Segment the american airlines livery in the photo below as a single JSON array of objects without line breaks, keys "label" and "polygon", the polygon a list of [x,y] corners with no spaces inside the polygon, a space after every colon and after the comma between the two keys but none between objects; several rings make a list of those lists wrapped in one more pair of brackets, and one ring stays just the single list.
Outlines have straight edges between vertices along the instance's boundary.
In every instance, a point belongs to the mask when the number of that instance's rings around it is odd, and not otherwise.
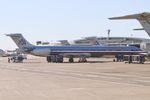
[{"label": "american airlines livery", "polygon": [[124,19],[128,19],[126,20],[131,19],[137,19],[143,27],[144,28],[134,29],[135,30],[145,30],[148,34],[150,37],[150,13],[148,12],[142,12],[144,13],[134,14],[124,16],[116,17],[108,18],[111,20],[115,20]]},{"label": "american airlines livery", "polygon": [[104,55],[115,55],[120,54],[124,55],[127,54],[131,54],[131,55],[143,53],[144,52],[140,49],[136,47],[132,46],[104,46],[99,45],[83,46],[70,46],[72,45],[64,46],[36,46],[29,43],[22,35],[23,34],[15,33],[12,34],[7,34],[8,37],[9,35],[19,48],[21,50],[25,53],[34,55],[36,56],[47,57],[47,61],[49,62],[53,59],[60,60],[58,59],[62,58],[59,62],[63,62],[63,56],[69,58],[69,62],[73,62],[73,58],[77,57],[80,58],[80,61],[83,62],[86,60],[86,57],[100,57]]}]

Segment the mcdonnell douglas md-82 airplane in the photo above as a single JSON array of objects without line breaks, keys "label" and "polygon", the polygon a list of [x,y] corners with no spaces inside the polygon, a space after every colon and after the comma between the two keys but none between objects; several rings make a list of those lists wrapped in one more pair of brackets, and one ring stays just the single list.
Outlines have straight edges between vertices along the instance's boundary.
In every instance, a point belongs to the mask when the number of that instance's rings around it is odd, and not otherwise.
[{"label": "mcdonnell douglas md-82 airplane", "polygon": [[137,30],[145,30],[148,34],[150,37],[150,13],[146,12],[142,12],[144,13],[134,14],[124,16],[116,17],[108,18],[111,20],[125,19],[137,19],[143,27],[144,28],[134,29]]},{"label": "mcdonnell douglas md-82 airplane", "polygon": [[[120,54],[124,55],[125,54],[129,54],[133,55],[134,54],[139,54],[144,52],[140,49],[136,47],[132,46],[103,46],[99,45],[83,46],[36,46],[29,43],[22,35],[23,34],[14,33],[16,34],[7,34],[8,37],[9,35],[19,48],[21,50],[26,53],[31,54],[37,56],[47,57],[48,63],[53,58],[48,58],[52,56],[55,57],[56,60],[58,60],[57,58],[65,57],[69,58],[69,62],[73,62],[73,58],[77,57],[81,59],[81,62],[85,61],[85,58],[88,57],[100,57],[104,55],[115,55]],[[63,59],[60,61],[63,62]]]}]

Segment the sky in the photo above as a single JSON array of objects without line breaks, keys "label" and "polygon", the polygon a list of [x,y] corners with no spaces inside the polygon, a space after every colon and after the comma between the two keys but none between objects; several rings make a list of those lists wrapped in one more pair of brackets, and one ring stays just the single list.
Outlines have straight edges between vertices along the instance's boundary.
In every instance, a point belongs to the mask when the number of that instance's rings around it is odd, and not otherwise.
[{"label": "sky", "polygon": [[131,37],[150,38],[145,31],[133,31],[134,28],[140,28],[141,26],[138,21],[134,20],[130,20],[112,21],[108,20],[108,18],[116,16],[126,15],[131,14],[145,12],[150,12],[150,8],[149,6],[150,0],[136,0],[138,1],[132,0],[0,0],[0,49],[14,49],[17,47],[13,41],[8,37],[5,36],[5,34],[14,33],[22,33],[25,38],[30,42],[34,44],[39,40],[44,41],[50,41],[48,42],[59,40],[65,40],[63,39],[72,40],[79,39],[84,37],[95,36],[102,37],[107,36],[107,30],[110,29],[111,31],[110,36],[117,36],[119,37],[124,36],[128,37],[133,36]]}]

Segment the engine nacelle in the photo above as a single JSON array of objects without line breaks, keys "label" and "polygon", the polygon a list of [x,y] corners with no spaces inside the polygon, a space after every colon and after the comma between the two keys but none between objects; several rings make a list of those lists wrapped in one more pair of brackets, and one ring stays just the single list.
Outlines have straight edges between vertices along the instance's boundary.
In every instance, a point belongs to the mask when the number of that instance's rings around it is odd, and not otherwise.
[{"label": "engine nacelle", "polygon": [[46,57],[46,56],[50,55],[51,51],[50,49],[46,48],[39,48],[35,49],[31,52],[33,55]]}]

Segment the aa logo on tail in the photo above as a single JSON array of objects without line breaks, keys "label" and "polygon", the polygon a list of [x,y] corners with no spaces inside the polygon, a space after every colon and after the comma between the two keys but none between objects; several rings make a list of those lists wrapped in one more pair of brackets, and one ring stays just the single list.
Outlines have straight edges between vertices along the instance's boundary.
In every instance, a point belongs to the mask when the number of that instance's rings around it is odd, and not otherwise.
[{"label": "aa logo on tail", "polygon": [[22,38],[19,38],[19,44],[22,45],[26,45],[26,40]]}]

